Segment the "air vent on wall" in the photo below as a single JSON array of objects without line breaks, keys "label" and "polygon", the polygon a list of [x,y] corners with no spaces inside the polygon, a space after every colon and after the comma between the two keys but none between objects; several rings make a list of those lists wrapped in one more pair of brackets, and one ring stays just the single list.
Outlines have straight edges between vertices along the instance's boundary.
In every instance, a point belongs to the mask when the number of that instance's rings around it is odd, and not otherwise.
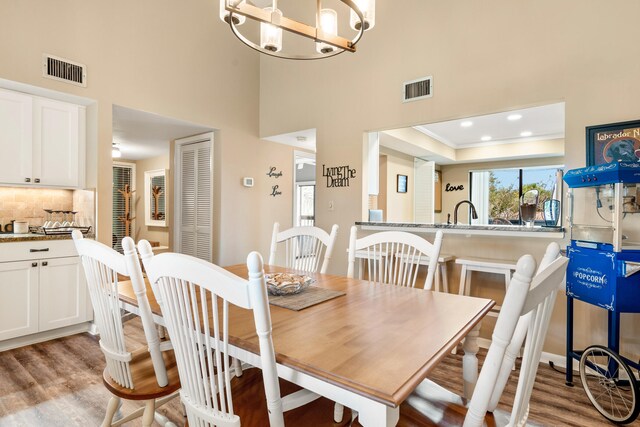
[{"label": "air vent on wall", "polygon": [[65,82],[83,87],[87,86],[86,82],[87,78],[86,70],[86,66],[69,60],[45,54],[43,56],[43,77]]},{"label": "air vent on wall", "polygon": [[403,102],[415,101],[433,96],[432,95],[432,76],[429,76],[410,81],[404,83],[403,98]]}]

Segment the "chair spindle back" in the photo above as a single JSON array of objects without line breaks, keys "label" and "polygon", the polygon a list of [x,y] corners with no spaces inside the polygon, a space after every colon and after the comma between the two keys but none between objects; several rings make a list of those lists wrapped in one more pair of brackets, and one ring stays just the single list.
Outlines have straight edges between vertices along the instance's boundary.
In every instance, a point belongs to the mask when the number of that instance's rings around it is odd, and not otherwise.
[{"label": "chair spindle back", "polygon": [[173,344],[182,386],[181,397],[186,408],[189,424],[195,426],[215,425],[240,426],[240,419],[234,412],[230,384],[233,368],[229,360],[229,312],[234,306],[253,310],[259,345],[270,422],[271,426],[280,426],[284,423],[271,334],[271,322],[264,278],[262,258],[256,251],[248,255],[249,281],[242,279],[211,263],[184,254],[166,253],[154,256],[148,241],[142,240],[138,246],[147,273],[162,311]]}]

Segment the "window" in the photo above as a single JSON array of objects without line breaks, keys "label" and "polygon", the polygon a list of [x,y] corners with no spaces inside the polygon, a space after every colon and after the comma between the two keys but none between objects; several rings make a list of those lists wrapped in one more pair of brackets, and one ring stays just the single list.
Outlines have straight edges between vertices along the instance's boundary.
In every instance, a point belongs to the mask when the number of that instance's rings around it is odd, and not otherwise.
[{"label": "window", "polygon": [[546,200],[557,199],[561,196],[555,192],[558,179],[558,172],[561,165],[557,167],[538,167],[515,169],[498,169],[470,171],[471,201],[475,205],[478,215],[478,220],[473,222],[480,224],[521,224],[520,209],[520,197],[529,190],[538,190],[538,200],[535,218],[535,225],[544,225],[543,207]]},{"label": "window", "polygon": [[313,226],[315,222],[315,184],[299,183],[297,185],[297,199],[298,225],[303,226]]},{"label": "window", "polygon": [[[123,163],[113,163],[113,198],[112,221],[112,248],[122,253],[122,240],[125,236],[130,235],[133,228],[133,224],[129,223],[129,234],[127,234],[127,226],[123,220],[125,216],[125,207],[126,203],[125,198],[121,191],[124,191],[126,185],[128,185],[132,191],[135,190],[135,164]],[[132,197],[129,201],[130,205],[129,210],[129,218],[135,217],[135,209]]]}]

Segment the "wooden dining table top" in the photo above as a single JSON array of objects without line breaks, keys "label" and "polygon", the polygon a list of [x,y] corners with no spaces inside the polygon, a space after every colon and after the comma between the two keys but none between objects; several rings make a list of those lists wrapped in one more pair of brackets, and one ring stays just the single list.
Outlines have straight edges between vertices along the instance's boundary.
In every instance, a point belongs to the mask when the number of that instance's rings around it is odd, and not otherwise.
[{"label": "wooden dining table top", "polygon": [[[274,345],[277,362],[392,407],[398,406],[458,342],[479,323],[495,304],[492,300],[390,285],[378,285],[362,280],[333,275],[304,273],[316,279],[312,286],[343,291],[344,295],[298,311],[270,305]],[[229,343],[258,355],[258,341],[251,311],[235,307],[229,307]],[[120,300],[135,306],[137,302],[130,281],[119,281]],[[147,282],[147,295],[153,314],[161,315],[160,308],[154,297],[151,287]],[[246,265],[242,264],[224,268],[243,278],[249,277]],[[265,265],[265,273],[289,271],[283,268]]]}]

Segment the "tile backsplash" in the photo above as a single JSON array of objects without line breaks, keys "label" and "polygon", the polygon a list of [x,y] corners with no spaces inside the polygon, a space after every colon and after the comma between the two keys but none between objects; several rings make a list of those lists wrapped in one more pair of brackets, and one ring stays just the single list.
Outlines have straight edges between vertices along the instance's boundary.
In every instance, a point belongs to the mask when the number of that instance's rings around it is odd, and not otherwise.
[{"label": "tile backsplash", "polygon": [[43,224],[47,215],[44,209],[61,210],[79,210],[74,208],[74,190],[29,188],[0,187],[0,224],[4,225],[11,222],[11,220],[21,220],[28,221],[30,226],[39,226]]}]

